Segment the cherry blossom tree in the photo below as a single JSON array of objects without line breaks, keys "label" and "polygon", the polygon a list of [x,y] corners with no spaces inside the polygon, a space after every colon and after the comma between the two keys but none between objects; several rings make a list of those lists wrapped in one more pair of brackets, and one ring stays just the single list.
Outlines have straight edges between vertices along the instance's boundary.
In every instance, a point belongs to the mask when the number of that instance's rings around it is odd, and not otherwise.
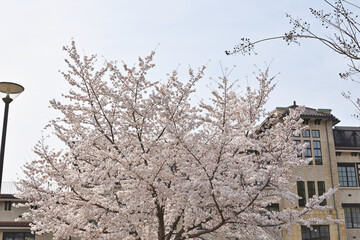
[{"label": "cherry blossom tree", "polygon": [[64,49],[70,57],[66,62],[69,69],[62,74],[71,86],[63,101],[51,100],[51,107],[61,113],[61,117],[50,121],[48,128],[52,129],[53,133],[65,146],[61,149],[51,149],[43,139],[34,147],[38,158],[24,166],[25,178],[17,185],[21,191],[17,197],[27,200],[26,206],[31,209],[22,216],[33,220],[32,230],[39,234],[52,232],[55,239],[75,236],[87,239],[157,239],[161,240],[180,239],[206,239],[212,236],[227,238],[232,237],[258,239],[280,236],[282,230],[294,223],[310,226],[314,222],[323,222],[315,219],[303,220],[312,209],[328,209],[319,204],[334,191],[309,200],[305,208],[270,211],[268,207],[282,199],[294,203],[300,198],[290,190],[294,186],[293,169],[308,163],[296,155],[305,146],[295,146],[292,137],[293,131],[301,131],[303,127],[300,117],[301,109],[290,109],[289,114],[280,116],[273,112],[265,112],[264,105],[274,87],[268,69],[255,75],[259,85],[258,89],[244,88],[244,95],[237,94],[238,84],[228,80],[228,74],[219,78],[217,89],[211,92],[211,97],[195,105],[190,103],[190,97],[196,90],[195,85],[204,75],[205,66],[195,70],[189,68],[187,83],[180,81],[176,70],[169,74],[166,81],[152,81],[148,79],[148,72],[153,66],[153,52],[145,58],[140,58],[136,66],[130,67],[124,63],[120,69],[115,62],[107,62],[101,67],[97,67],[95,55],[81,57],[73,43]]}]

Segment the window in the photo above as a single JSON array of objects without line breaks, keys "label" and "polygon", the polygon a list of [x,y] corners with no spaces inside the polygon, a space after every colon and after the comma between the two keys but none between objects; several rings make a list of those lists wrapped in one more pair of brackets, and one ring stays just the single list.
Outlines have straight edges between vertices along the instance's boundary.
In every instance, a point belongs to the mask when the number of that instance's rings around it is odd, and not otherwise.
[{"label": "window", "polygon": [[204,227],[200,224],[199,226],[198,224],[197,230],[206,230],[208,229]]},{"label": "window", "polygon": [[268,219],[270,219],[275,216],[272,215],[273,212],[279,212],[279,205],[278,203],[274,203],[272,204],[268,204],[270,205],[266,206],[266,209],[268,212],[263,211],[261,214],[261,215],[266,216],[267,216]]},{"label": "window", "polygon": [[35,240],[35,235],[30,232],[3,232],[3,240]]},{"label": "window", "polygon": [[320,141],[313,141],[314,154],[315,160],[315,164],[318,165],[322,165],[322,160],[321,145]]},{"label": "window", "polygon": [[351,164],[351,163],[346,164],[342,163],[343,164],[338,164],[338,168],[339,182],[341,187],[356,187],[357,185],[356,172],[355,168],[355,164]]},{"label": "window", "polygon": [[30,209],[34,209],[34,210],[38,209],[37,205],[30,205]]},{"label": "window", "polygon": [[[311,145],[311,141],[307,140],[303,140],[305,141],[303,142],[307,144],[307,148],[306,146],[304,154],[305,158],[311,158],[312,156]],[[309,166],[310,165],[314,164],[311,162],[313,161],[309,162]]]},{"label": "window", "polygon": [[[316,195],[319,196],[323,195],[326,191],[325,186],[325,182],[323,181],[318,181],[317,184],[317,192],[316,190],[316,186],[315,181],[308,181],[306,182],[307,186],[307,193],[308,199],[309,199]],[[299,197],[301,197],[302,198],[298,200],[299,206],[305,206],[306,204],[306,196],[305,187],[306,189],[305,182],[303,181],[298,181],[297,184],[297,192]],[[327,203],[325,198],[322,203],[321,201],[321,206],[325,206]]]},{"label": "window", "polygon": [[5,209],[3,210],[7,211],[11,211],[11,203],[12,205],[11,201],[5,201]]},{"label": "window", "polygon": [[307,146],[305,150],[305,158],[309,158],[312,157],[311,146],[311,141],[307,140],[306,140],[303,142],[307,144]]},{"label": "window", "polygon": [[312,198],[315,194],[316,196],[315,183],[314,181],[309,181],[307,182],[308,194],[308,198]]},{"label": "window", "polygon": [[300,133],[296,133],[296,130],[294,129],[292,130],[293,134],[292,133],[293,137],[300,137]]},{"label": "window", "polygon": [[343,205],[345,217],[346,228],[360,228],[360,205]]},{"label": "window", "polygon": [[336,156],[341,156],[341,152],[336,152]]},{"label": "window", "polygon": [[[301,150],[297,150],[297,157],[300,158],[302,157],[302,151]],[[296,146],[299,145],[300,145],[301,141],[300,140],[296,140],[294,141]]]},{"label": "window", "polygon": [[320,138],[320,131],[318,130],[311,130],[312,134],[312,137],[315,138]]},{"label": "window", "polygon": [[297,189],[298,195],[302,198],[298,200],[299,206],[305,206],[306,204],[306,198],[305,187],[305,183],[302,181],[297,181]]},{"label": "window", "polygon": [[328,225],[315,225],[317,226],[312,226],[313,230],[311,230],[308,228],[304,226],[301,226],[301,228],[302,240],[330,240],[329,227]]},{"label": "window", "polygon": [[[317,182],[318,192],[318,196],[320,196],[324,194],[326,190],[325,189],[325,182],[323,181],[319,181]],[[320,204],[321,206],[325,206],[327,203],[326,199],[324,199]]]},{"label": "window", "polygon": [[351,152],[351,156],[357,156],[357,152]]},{"label": "window", "polygon": [[302,136],[308,138],[310,137],[310,130],[305,130],[302,132]]},{"label": "window", "polygon": [[279,212],[279,204],[278,203],[274,203],[269,205],[265,208],[269,211],[276,212]]}]

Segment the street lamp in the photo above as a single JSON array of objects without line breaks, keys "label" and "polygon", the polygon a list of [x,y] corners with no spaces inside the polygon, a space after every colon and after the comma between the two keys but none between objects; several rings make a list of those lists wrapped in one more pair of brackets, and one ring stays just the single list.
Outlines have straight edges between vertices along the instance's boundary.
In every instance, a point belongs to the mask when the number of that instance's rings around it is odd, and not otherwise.
[{"label": "street lamp", "polygon": [[5,107],[3,125],[2,138],[1,142],[0,159],[0,194],[1,192],[2,179],[3,169],[5,146],[6,134],[8,117],[9,105],[13,100],[14,99],[24,91],[24,87],[18,84],[9,82],[0,82],[0,96],[4,102],[5,103]]}]

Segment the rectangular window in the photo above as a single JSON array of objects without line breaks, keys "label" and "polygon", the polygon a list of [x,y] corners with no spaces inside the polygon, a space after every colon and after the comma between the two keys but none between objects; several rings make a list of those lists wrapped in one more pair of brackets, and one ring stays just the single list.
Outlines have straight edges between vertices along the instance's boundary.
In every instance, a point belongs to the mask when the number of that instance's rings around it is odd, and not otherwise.
[{"label": "rectangular window", "polygon": [[197,228],[197,230],[208,230],[200,224]]},{"label": "rectangular window", "polygon": [[265,208],[269,211],[275,212],[279,212],[279,208],[280,210],[279,205],[278,203],[274,203],[269,205]]},{"label": "rectangular window", "polygon": [[[326,190],[325,187],[325,182],[323,181],[319,181],[317,182],[318,192],[318,196],[320,196],[324,194]],[[324,199],[323,202],[322,201],[320,205],[322,206],[325,206],[327,203],[326,199]]]},{"label": "rectangular window", "polygon": [[5,209],[3,210],[7,211],[11,211],[11,207],[12,203],[11,201],[5,201]]},{"label": "rectangular window", "polygon": [[310,137],[310,130],[305,130],[302,132],[302,136],[308,138]]},{"label": "rectangular window", "polygon": [[[302,151],[301,150],[297,150],[297,157],[300,158],[302,157]],[[300,145],[301,141],[300,140],[296,140],[294,141],[296,146],[299,145]]]},{"label": "rectangular window", "polygon": [[320,141],[313,141],[314,154],[315,162],[316,165],[322,165],[322,160],[321,145]]},{"label": "rectangular window", "polygon": [[320,131],[318,130],[311,130],[312,134],[312,137],[315,138],[320,138]]},{"label": "rectangular window", "polygon": [[348,164],[343,163],[339,163],[338,165],[338,169],[339,181],[341,187],[356,187],[357,185],[357,179],[356,175],[355,164],[347,163]]},{"label": "rectangular window", "polygon": [[316,225],[311,227],[314,229],[312,230],[304,226],[301,226],[301,228],[302,240],[330,240],[329,227],[328,225]]},{"label": "rectangular window", "polygon": [[292,130],[293,134],[292,133],[293,137],[300,137],[300,133],[296,133],[296,130],[294,129]]},{"label": "rectangular window", "polygon": [[360,228],[360,205],[347,205],[345,204],[343,205],[345,217],[346,228]]},{"label": "rectangular window", "polygon": [[315,183],[314,181],[308,181],[307,184],[308,194],[308,198],[312,198],[315,194],[316,196]]},{"label": "rectangular window", "polygon": [[[307,140],[303,140],[305,141],[303,142],[307,144],[307,148],[306,146],[304,154],[305,158],[311,158],[312,156],[311,145],[311,141]],[[310,165],[314,164],[311,162],[313,161],[309,162],[309,166]]]},{"label": "rectangular window", "polygon": [[274,204],[270,204],[264,208],[268,211],[260,211],[260,214],[263,216],[267,216],[269,220],[270,218],[271,220],[271,213],[274,212],[279,212],[279,204],[277,203],[272,203]]},{"label": "rectangular window", "polygon": [[302,181],[297,181],[297,189],[298,195],[302,198],[298,200],[299,206],[305,206],[306,204],[306,198],[305,187],[305,183]]},{"label": "rectangular window", "polygon": [[30,232],[3,232],[3,240],[35,240],[35,235]]}]

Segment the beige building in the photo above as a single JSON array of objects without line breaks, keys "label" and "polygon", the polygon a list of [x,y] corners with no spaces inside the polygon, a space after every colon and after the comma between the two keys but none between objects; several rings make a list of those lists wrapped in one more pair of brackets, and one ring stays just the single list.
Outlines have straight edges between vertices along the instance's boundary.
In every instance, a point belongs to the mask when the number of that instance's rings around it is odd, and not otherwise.
[{"label": "beige building", "polygon": [[[301,209],[313,195],[321,195],[330,188],[338,187],[337,192],[331,197],[321,204],[332,206],[332,210],[320,211],[313,212],[309,217],[314,218],[326,219],[330,216],[335,219],[345,220],[343,224],[313,225],[314,231],[302,226],[293,226],[291,233],[284,232],[283,239],[302,240],[314,239],[321,240],[325,240],[329,239],[333,240],[360,239],[360,189],[359,185],[360,181],[360,127],[342,127],[336,126],[340,121],[332,114],[330,109],[315,109],[306,107],[302,117],[303,121],[309,128],[296,136],[294,134],[294,140],[298,143],[307,143],[308,146],[304,153],[300,155],[304,158],[312,158],[313,160],[306,166],[294,170],[296,185],[294,189],[302,198],[295,204],[291,204],[287,202],[283,201],[279,203],[279,208],[296,208]],[[275,109],[281,113],[286,113],[291,108],[297,107],[295,101],[292,106]]]}]

